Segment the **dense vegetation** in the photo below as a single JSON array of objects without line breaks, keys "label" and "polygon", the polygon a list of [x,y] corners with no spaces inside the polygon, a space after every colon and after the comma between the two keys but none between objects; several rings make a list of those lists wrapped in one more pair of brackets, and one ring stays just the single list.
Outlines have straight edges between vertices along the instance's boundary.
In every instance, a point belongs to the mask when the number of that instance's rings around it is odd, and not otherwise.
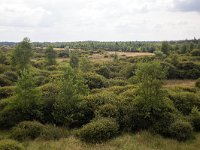
[{"label": "dense vegetation", "polygon": [[[183,141],[195,139],[195,134],[200,131],[200,78],[200,41],[195,39],[183,41],[162,42],[94,42],[46,43],[32,43],[26,38],[16,45],[7,47],[1,47],[0,58],[0,129],[8,131],[9,136],[1,137],[0,147],[17,147],[15,149],[23,149],[23,145],[18,142],[31,141],[36,139],[49,140],[57,140],[70,136],[74,136],[82,141],[86,143],[101,143],[117,137],[125,133],[133,133],[147,131],[152,134],[156,134],[166,138],[176,139],[178,141]],[[195,80],[195,86],[191,87],[165,87],[165,81],[170,79],[189,80]],[[140,51],[151,52],[152,55],[134,57],[107,52],[107,50],[112,51]],[[95,55],[102,57],[100,62],[93,59]],[[55,49],[59,47],[65,49]]]}]

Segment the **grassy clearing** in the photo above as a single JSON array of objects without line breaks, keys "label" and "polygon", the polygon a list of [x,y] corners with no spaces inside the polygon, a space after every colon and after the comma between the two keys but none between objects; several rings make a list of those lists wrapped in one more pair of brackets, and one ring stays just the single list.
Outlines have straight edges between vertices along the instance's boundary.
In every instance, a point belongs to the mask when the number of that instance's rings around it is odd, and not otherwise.
[{"label": "grassy clearing", "polygon": [[153,53],[145,52],[119,52],[109,51],[108,54],[113,54],[117,53],[117,55],[122,56],[132,57],[143,56],[153,56],[154,54]]},{"label": "grassy clearing", "polygon": [[172,88],[175,87],[194,87],[195,85],[196,80],[167,80],[165,83],[164,87]]},{"label": "grassy clearing", "polygon": [[148,132],[143,131],[136,134],[125,134],[121,136],[106,143],[101,144],[89,145],[91,144],[86,144],[82,142],[76,138],[71,136],[71,137],[59,140],[60,141],[40,141],[36,140],[32,142],[27,142],[23,143],[25,146],[27,150],[79,150],[198,150],[200,146],[200,134],[197,135],[195,140],[192,140],[184,143],[180,143],[174,140],[169,139],[165,139],[160,136],[156,135],[153,135]]}]

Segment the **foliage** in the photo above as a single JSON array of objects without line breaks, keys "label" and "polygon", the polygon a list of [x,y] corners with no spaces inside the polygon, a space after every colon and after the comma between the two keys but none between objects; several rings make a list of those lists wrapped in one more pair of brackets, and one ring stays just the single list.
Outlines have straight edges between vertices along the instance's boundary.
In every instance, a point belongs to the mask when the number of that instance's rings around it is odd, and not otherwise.
[{"label": "foliage", "polygon": [[195,94],[190,92],[176,92],[178,93],[172,92],[169,96],[172,101],[174,102],[174,106],[181,112],[185,115],[188,115],[191,111],[193,107],[198,107],[196,108],[200,109],[200,101],[199,97]]},{"label": "foliage", "polygon": [[55,65],[56,63],[56,51],[54,51],[53,46],[49,45],[46,50],[45,53],[45,55],[47,62],[48,65]]},{"label": "foliage", "polygon": [[0,150],[24,150],[24,147],[21,145],[23,144],[21,144],[16,141],[8,139],[3,139],[5,140],[0,140]]},{"label": "foliage", "polygon": [[45,126],[42,131],[41,130],[40,137],[38,138],[45,140],[58,140],[62,138],[66,138],[67,137],[69,133],[68,130],[64,129],[65,128],[61,128],[51,125],[45,125]]},{"label": "foliage", "polygon": [[12,59],[12,64],[18,68],[18,69],[22,69],[22,70],[28,67],[29,62],[30,64],[30,59],[33,53],[32,51],[32,47],[30,41],[30,39],[26,38],[24,38],[22,42],[18,44],[13,52]]},{"label": "foliage", "polygon": [[15,88],[17,87],[13,86],[6,86],[4,87],[0,87],[0,99],[6,98],[12,96],[15,92]]},{"label": "foliage", "polygon": [[191,55],[194,56],[200,56],[200,49],[195,49],[191,51]]},{"label": "foliage", "polygon": [[11,130],[11,138],[19,141],[30,140],[32,140],[40,136],[41,133],[44,128],[44,125],[38,122],[34,121],[23,121],[25,122],[21,122]]},{"label": "foliage", "polygon": [[104,104],[106,105],[102,105],[98,107],[95,113],[96,117],[101,117],[99,118],[103,117],[114,118],[116,119],[118,116],[118,110],[117,106],[110,104]]},{"label": "foliage", "polygon": [[100,143],[104,141],[106,141],[116,136],[118,132],[118,126],[116,122],[110,119],[106,118],[104,118],[97,120],[93,120],[93,121],[87,124],[80,129],[79,134],[80,139],[86,142],[93,143]]},{"label": "foliage", "polygon": [[92,70],[93,68],[92,62],[88,59],[90,58],[84,57],[80,60],[80,70],[83,72],[88,72]]},{"label": "foliage", "polygon": [[190,121],[192,125],[195,130],[196,131],[200,131],[200,113],[198,109],[199,108],[194,107],[191,112],[189,118]]},{"label": "foliage", "polygon": [[193,129],[191,124],[189,122],[181,121],[183,120],[179,120],[171,124],[169,128],[170,128],[170,136],[173,138],[178,140],[179,141],[185,141],[192,138],[193,133]]},{"label": "foliage", "polygon": [[106,87],[106,80],[103,76],[93,73],[86,73],[82,75],[84,76],[83,77],[85,81],[85,84],[88,85],[89,89],[101,88]]},{"label": "foliage", "polygon": [[200,78],[198,79],[197,80],[195,84],[196,87],[200,88]]},{"label": "foliage", "polygon": [[170,48],[168,42],[164,41],[166,42],[162,42],[161,50],[163,53],[168,55],[169,53]]},{"label": "foliage", "polygon": [[69,62],[71,67],[74,68],[78,68],[79,66],[79,58],[77,54],[78,53],[72,52],[70,52],[70,62]]},{"label": "foliage", "polygon": [[61,124],[66,126],[68,127],[72,127],[79,126],[79,120],[81,120],[80,117],[84,117],[84,115],[83,114],[79,114],[79,105],[81,100],[81,96],[84,95],[86,95],[88,92],[87,86],[85,85],[83,80],[79,74],[74,70],[70,67],[68,67],[65,72],[63,78],[58,82],[59,90],[58,97],[55,103],[54,104],[54,110],[53,115],[55,120],[57,124]]}]

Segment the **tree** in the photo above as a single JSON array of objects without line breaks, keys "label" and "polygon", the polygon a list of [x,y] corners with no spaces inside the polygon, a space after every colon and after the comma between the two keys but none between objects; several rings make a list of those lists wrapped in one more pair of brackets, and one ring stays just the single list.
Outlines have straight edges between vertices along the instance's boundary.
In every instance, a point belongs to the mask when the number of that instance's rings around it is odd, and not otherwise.
[{"label": "tree", "polygon": [[16,98],[15,105],[21,114],[22,117],[23,115],[24,120],[33,120],[38,119],[42,117],[41,108],[41,91],[37,88],[36,87],[34,79],[32,75],[29,71],[25,70],[21,71],[21,72],[17,82],[16,93]]},{"label": "tree", "polygon": [[6,57],[4,53],[0,51],[0,64],[4,64],[6,60]]},{"label": "tree", "polygon": [[162,42],[161,50],[164,54],[168,55],[169,53],[169,49],[170,51],[169,46],[168,42]]},{"label": "tree", "polygon": [[53,49],[53,46],[49,45],[46,50],[45,54],[47,61],[48,65],[55,65],[56,63],[56,53]]},{"label": "tree", "polygon": [[155,62],[151,63],[142,63],[138,65],[138,69],[136,71],[136,81],[138,82],[137,93],[137,94],[140,98],[141,99],[149,103],[150,104],[149,106],[155,102],[156,103],[162,100],[163,96],[163,93],[161,88],[163,83],[163,79],[165,78],[165,71],[159,63]]},{"label": "tree", "polygon": [[79,66],[79,60],[78,56],[75,52],[71,52],[70,55],[70,66],[73,68],[78,68]]},{"label": "tree", "polygon": [[151,62],[153,63],[142,63],[138,65],[138,69],[136,71],[136,77],[137,85],[136,92],[135,109],[133,115],[134,128],[139,129],[147,129],[151,127],[155,128],[156,132],[161,133],[159,134],[164,134],[168,132],[167,128],[173,119],[171,113],[173,110],[170,105],[169,107],[168,101],[169,102],[165,95],[163,90],[162,87],[163,83],[163,79],[165,79],[165,69],[162,68],[160,64],[156,62]]},{"label": "tree", "polygon": [[70,67],[68,67],[65,72],[63,78],[62,77],[58,83],[59,87],[59,93],[56,101],[54,104],[54,110],[53,115],[55,120],[57,124],[64,125],[68,127],[72,127],[79,126],[81,121],[81,120],[86,118],[81,112],[80,108],[81,98],[82,96],[87,94],[88,93],[88,89],[80,75],[74,70]]},{"label": "tree", "polygon": [[85,57],[83,57],[80,62],[80,68],[82,72],[87,72],[91,71],[93,67],[89,59]]},{"label": "tree", "polygon": [[18,44],[13,52],[12,59],[13,66],[14,65],[19,69],[23,70],[23,69],[27,68],[27,67],[30,62],[31,57],[33,53],[32,52],[32,47],[30,41],[30,39],[26,38],[24,38],[23,41]]}]

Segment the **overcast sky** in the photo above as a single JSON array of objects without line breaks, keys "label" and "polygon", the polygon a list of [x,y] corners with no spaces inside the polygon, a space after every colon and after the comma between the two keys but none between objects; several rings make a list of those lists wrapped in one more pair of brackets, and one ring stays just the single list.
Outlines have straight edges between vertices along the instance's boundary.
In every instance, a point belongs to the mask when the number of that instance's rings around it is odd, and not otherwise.
[{"label": "overcast sky", "polygon": [[29,37],[33,41],[73,41],[88,40],[111,41],[122,41],[145,40],[174,40],[195,38],[200,38],[200,0],[0,0],[0,41],[21,41],[25,37]]}]

